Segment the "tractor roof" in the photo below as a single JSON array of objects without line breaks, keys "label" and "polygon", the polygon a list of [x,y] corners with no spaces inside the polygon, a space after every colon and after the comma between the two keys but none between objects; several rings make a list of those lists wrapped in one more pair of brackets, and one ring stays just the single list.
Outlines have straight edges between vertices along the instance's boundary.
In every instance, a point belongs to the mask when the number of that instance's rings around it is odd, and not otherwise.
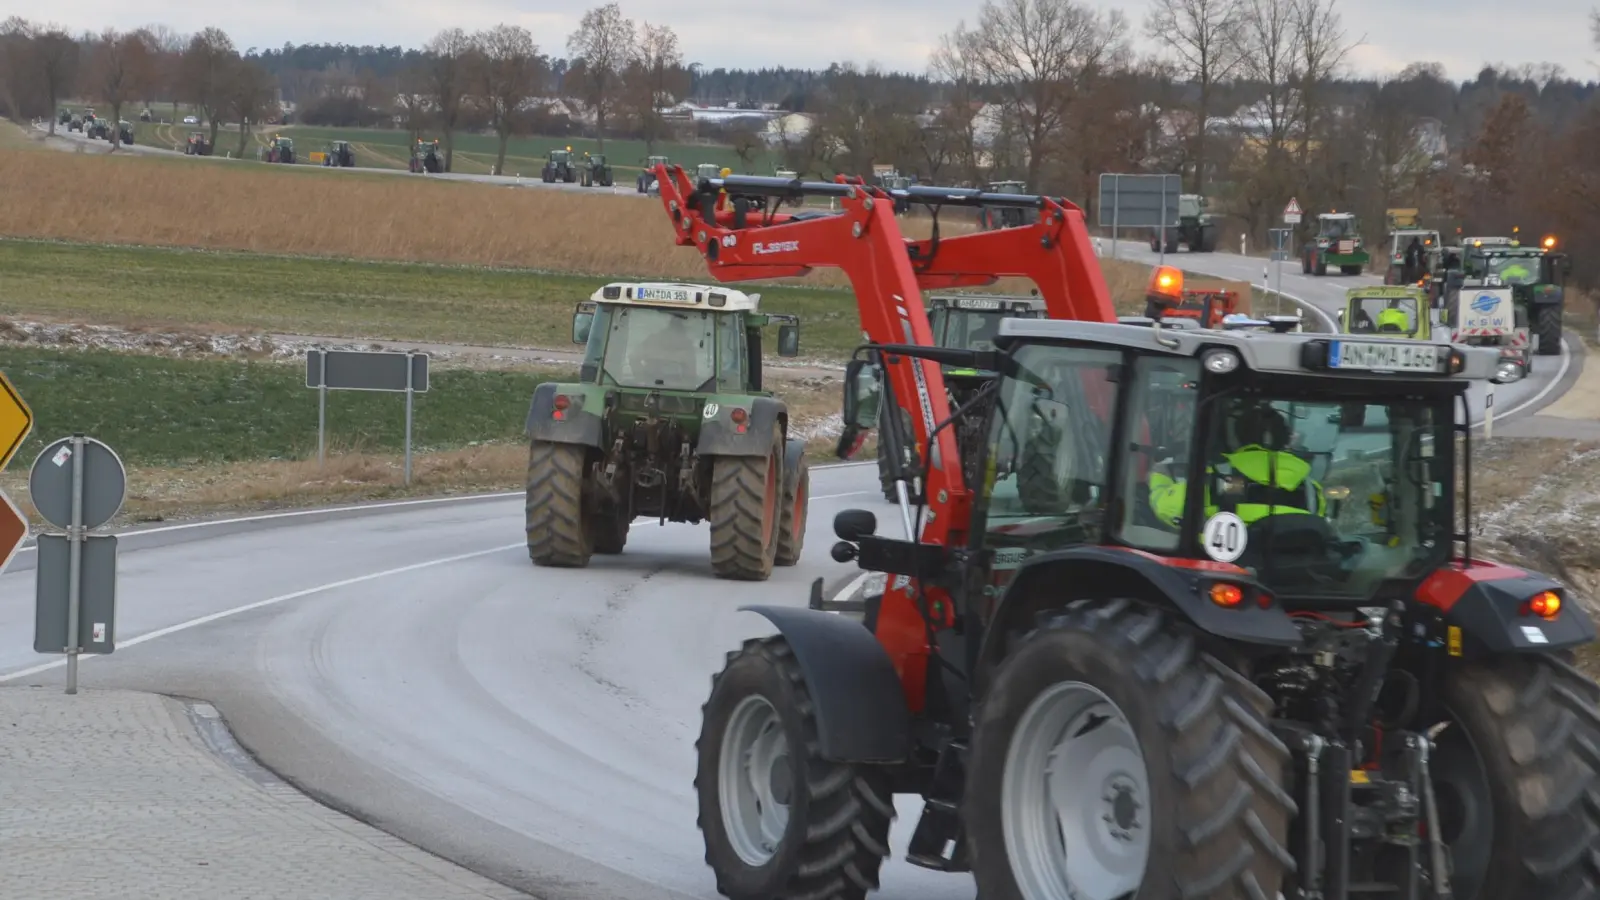
[{"label": "tractor roof", "polygon": [[756,311],[761,295],[729,289],[725,287],[699,284],[658,282],[613,282],[595,291],[589,299],[601,303],[682,308],[697,308],[715,311]]},{"label": "tractor roof", "polygon": [[1351,288],[1346,291],[1346,300],[1369,299],[1398,299],[1409,298],[1424,303],[1428,302],[1427,294],[1421,288],[1409,285],[1386,285]]},{"label": "tractor roof", "polygon": [[1461,358],[1461,371],[1453,375],[1438,371],[1377,371],[1352,367],[1334,368],[1326,364],[1332,346],[1347,342],[1359,344],[1371,342],[1327,333],[1273,333],[1247,330],[1227,331],[1192,328],[1156,328],[1141,324],[1021,318],[1008,318],[1000,323],[999,337],[1100,343],[1150,352],[1195,357],[1214,349],[1231,350],[1249,370],[1281,374],[1364,377],[1385,383],[1400,381],[1454,381],[1487,380],[1497,371],[1500,355],[1498,348],[1482,348],[1425,341],[1384,339],[1384,345],[1436,348],[1441,366],[1458,353]]},{"label": "tractor roof", "polygon": [[1319,219],[1334,220],[1353,219],[1355,214],[1346,212],[1340,213],[1325,213],[1317,215]]},{"label": "tractor roof", "polygon": [[973,311],[1018,312],[1041,311],[1046,308],[1044,301],[1038,296],[1024,295],[978,294],[960,293],[935,293],[925,297],[929,304],[943,304],[951,307]]}]

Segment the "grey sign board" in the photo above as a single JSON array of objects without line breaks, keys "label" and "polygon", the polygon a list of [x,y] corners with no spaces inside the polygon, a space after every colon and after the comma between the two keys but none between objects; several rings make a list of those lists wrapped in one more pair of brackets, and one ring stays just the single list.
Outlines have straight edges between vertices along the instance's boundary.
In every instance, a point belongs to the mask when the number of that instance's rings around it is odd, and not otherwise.
[{"label": "grey sign board", "polygon": [[1179,196],[1182,192],[1182,181],[1179,175],[1166,174],[1158,175],[1102,173],[1099,180],[1098,226],[1121,228],[1152,228],[1178,225]]},{"label": "grey sign board", "polygon": [[111,654],[115,645],[117,537],[113,535],[86,534],[81,556],[80,613],[77,617],[77,641],[69,641],[71,610],[71,550],[67,535],[39,534],[37,540],[35,653],[61,653],[70,648],[89,654]]},{"label": "grey sign board", "polygon": [[[307,354],[307,387],[335,390],[355,390],[422,393],[428,391],[429,355],[422,353],[410,354],[392,351],[309,350]],[[408,363],[411,377],[408,384]]]},{"label": "grey sign board", "polygon": [[[87,529],[97,528],[109,522],[121,509],[126,495],[126,474],[122,461],[109,446],[93,438],[84,437],[82,445],[83,501],[81,526]],[[72,527],[74,437],[60,439],[46,447],[35,460],[29,475],[30,498],[41,516],[52,525],[64,529]]]}]

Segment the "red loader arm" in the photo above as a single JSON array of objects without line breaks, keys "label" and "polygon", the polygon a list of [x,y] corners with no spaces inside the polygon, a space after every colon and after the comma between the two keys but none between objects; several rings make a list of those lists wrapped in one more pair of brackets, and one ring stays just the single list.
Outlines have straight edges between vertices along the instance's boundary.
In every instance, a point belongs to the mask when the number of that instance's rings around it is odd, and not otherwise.
[{"label": "red loader arm", "polygon": [[[921,290],[991,284],[1001,277],[1025,277],[1035,282],[1052,318],[1108,322],[1116,320],[1109,293],[1089,241],[1082,210],[1064,199],[919,186],[892,192],[843,177],[831,183],[754,176],[730,176],[693,182],[680,166],[656,166],[661,201],[673,223],[677,244],[699,248],[714,279],[730,282],[800,276],[819,266],[836,267],[846,274],[856,295],[863,329],[872,343],[935,346],[921,296]],[[920,541],[941,546],[969,545],[972,487],[963,482],[954,428],[943,428],[935,437],[924,490],[930,511]],[[922,709],[929,652],[928,631],[911,587],[891,578],[880,608],[876,633],[900,673],[911,710]],[[906,239],[893,212],[896,198],[933,207],[1019,206],[1039,210],[1033,225],[948,237]],[[883,361],[895,397],[911,415],[919,459],[936,427],[951,416],[939,364],[902,356],[885,356]],[[808,196],[830,197],[838,202],[838,211],[775,212],[780,202]],[[926,589],[928,608],[947,621],[955,614],[943,589]]]}]

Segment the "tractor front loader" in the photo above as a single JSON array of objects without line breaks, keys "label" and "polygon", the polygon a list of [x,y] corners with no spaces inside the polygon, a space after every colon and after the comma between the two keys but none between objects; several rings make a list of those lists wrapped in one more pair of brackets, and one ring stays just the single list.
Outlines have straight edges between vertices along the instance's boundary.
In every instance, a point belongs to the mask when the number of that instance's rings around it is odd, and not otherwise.
[{"label": "tractor front loader", "polygon": [[[678,171],[659,173],[679,244],[697,246],[720,281],[794,276],[827,264],[850,276],[868,338],[846,370],[840,456],[851,456],[871,427],[898,441],[898,417],[872,414],[905,408],[928,472],[926,515],[902,505],[904,537],[882,537],[870,511],[846,510],[835,519],[835,559],[888,577],[859,620],[832,614],[818,578],[808,607],[754,606],[777,630],[730,653],[704,704],[695,783],[707,860],[722,896],[862,898],[877,888],[898,794],[923,799],[906,857],[912,865],[971,875],[983,900],[1483,900],[1592,897],[1600,880],[1600,687],[1573,665],[1570,653],[1597,636],[1577,597],[1551,577],[1473,555],[1468,388],[1493,374],[1497,354],[1468,346],[1367,336],[1164,327],[1150,318],[1116,321],[1078,209],[1054,198],[1031,198],[1040,220],[1029,226],[931,241],[907,240],[897,229],[887,193],[858,183],[788,185],[754,177],[691,181]],[[984,283],[999,269],[1035,280],[1052,319],[1006,319],[991,351],[935,347],[921,291]],[[961,458],[940,367],[999,373],[968,405],[989,424],[976,461]],[[726,194],[835,198],[839,212],[787,217],[732,208]],[[955,188],[907,193],[935,209],[969,199]]]},{"label": "tractor front loader", "polygon": [[712,570],[719,578],[766,580],[774,567],[797,564],[803,545],[810,487],[804,440],[793,436],[787,406],[762,386],[762,327],[778,324],[778,355],[790,358],[798,354],[799,322],[794,316],[760,313],[759,296],[710,285],[620,282],[606,285],[576,307],[572,339],[586,348],[578,383],[540,385],[533,396],[526,424],[530,445],[526,516],[527,547],[535,565],[582,568],[594,554],[621,554],[633,519],[641,516],[676,522],[710,521]]}]

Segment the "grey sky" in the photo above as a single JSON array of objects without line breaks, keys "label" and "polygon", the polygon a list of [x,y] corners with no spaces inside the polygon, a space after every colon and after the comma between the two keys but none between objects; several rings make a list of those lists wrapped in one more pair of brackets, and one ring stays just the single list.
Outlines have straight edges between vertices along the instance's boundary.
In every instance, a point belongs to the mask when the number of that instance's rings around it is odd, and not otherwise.
[{"label": "grey sky", "polygon": [[[921,72],[937,38],[963,18],[975,19],[979,0],[816,0],[803,4],[710,0],[686,3],[663,0],[629,0],[622,5],[627,16],[675,27],[688,59],[713,67],[825,67],[830,61],[878,62],[882,67]],[[280,46],[285,42],[420,45],[441,27],[458,26],[471,30],[507,21],[528,27],[545,51],[564,55],[566,38],[586,5],[584,0],[340,0],[279,0],[269,3],[202,4],[191,0],[148,0],[135,4],[102,0],[56,0],[48,5],[52,19],[73,29],[129,28],[156,21],[188,33],[213,24],[229,32],[240,48]],[[1600,55],[1591,48],[1586,0],[1562,0],[1509,4],[1501,0],[1457,0],[1442,5],[1371,0],[1339,0],[1349,37],[1367,39],[1349,58],[1353,68],[1364,75],[1391,72],[1419,59],[1442,62],[1456,80],[1472,79],[1484,63],[1557,63],[1579,80],[1600,79]],[[2,0],[0,18],[13,13],[34,19],[38,11],[15,0]],[[1147,7],[1141,2],[1105,4],[1123,10],[1138,26]]]}]

